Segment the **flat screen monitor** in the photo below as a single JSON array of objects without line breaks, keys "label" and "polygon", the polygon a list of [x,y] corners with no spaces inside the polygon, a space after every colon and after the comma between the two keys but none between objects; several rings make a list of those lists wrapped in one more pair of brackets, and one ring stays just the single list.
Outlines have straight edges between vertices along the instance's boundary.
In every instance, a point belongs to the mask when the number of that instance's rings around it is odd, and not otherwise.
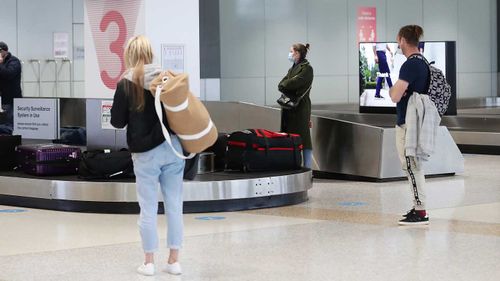
[{"label": "flat screen monitor", "polygon": [[[399,71],[406,58],[402,53],[396,52],[398,47],[396,42],[379,42],[375,43],[359,43],[359,85],[360,89],[359,106],[361,113],[396,113],[395,104],[391,100],[389,93],[389,88],[399,79]],[[445,115],[456,115],[456,67],[455,42],[449,41],[438,42],[432,41],[420,42],[419,49],[426,59],[436,67],[442,70],[446,78],[452,89],[452,95],[449,107]]]}]

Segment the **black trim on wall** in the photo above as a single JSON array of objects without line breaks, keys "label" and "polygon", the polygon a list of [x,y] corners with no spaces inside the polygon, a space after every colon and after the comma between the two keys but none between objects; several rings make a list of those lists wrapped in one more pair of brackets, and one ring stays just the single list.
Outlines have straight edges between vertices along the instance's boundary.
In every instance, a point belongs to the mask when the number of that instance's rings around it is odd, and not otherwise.
[{"label": "black trim on wall", "polygon": [[500,146],[486,145],[477,145],[461,144],[457,144],[458,147],[462,153],[467,154],[476,154],[495,155],[500,155]]},{"label": "black trim on wall", "polygon": [[200,79],[211,78],[220,78],[220,37],[219,4],[219,0],[199,0],[199,21],[200,43]]},{"label": "black trim on wall", "polygon": [[446,79],[450,85],[452,94],[449,102],[448,109],[444,115],[457,115],[457,82],[456,78],[457,72],[456,63],[457,59],[456,54],[456,41],[447,41],[445,46],[446,50]]}]

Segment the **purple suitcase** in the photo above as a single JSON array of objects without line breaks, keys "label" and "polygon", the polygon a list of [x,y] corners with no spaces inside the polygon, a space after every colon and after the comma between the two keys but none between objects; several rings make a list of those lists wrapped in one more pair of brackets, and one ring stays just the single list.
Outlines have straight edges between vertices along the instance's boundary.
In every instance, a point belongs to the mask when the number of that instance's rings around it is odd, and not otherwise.
[{"label": "purple suitcase", "polygon": [[78,147],[56,144],[48,144],[44,145],[21,145],[16,148],[17,154],[17,163],[19,169],[27,173],[40,176],[77,174],[80,160],[81,158],[81,151]]}]

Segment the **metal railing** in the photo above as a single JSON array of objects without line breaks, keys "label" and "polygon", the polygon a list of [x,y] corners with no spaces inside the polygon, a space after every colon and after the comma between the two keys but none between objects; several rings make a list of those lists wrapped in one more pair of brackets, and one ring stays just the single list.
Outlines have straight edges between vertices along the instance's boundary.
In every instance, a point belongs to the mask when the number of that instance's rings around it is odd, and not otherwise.
[{"label": "metal railing", "polygon": [[62,61],[62,65],[65,65],[63,64],[68,63],[69,65],[69,70],[70,76],[69,80],[70,86],[70,96],[71,98],[74,97],[73,80],[74,80],[73,75],[73,67],[72,60],[71,60],[68,58],[63,58]]},{"label": "metal railing", "polygon": [[29,59],[28,61],[31,65],[36,64],[37,66],[37,75],[38,93],[38,97],[41,97],[41,87],[42,89],[41,80],[41,64],[39,59]]}]

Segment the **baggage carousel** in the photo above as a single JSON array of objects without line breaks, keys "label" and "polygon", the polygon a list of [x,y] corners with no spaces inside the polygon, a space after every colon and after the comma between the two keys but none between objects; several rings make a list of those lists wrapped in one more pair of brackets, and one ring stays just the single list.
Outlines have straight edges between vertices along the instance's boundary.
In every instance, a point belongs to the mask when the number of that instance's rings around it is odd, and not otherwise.
[{"label": "baggage carousel", "polygon": [[[273,207],[296,204],[307,201],[307,192],[312,186],[312,171],[307,169],[293,171],[253,173],[225,172],[217,172],[198,176],[192,181],[184,181],[184,213],[231,211]],[[139,213],[139,208],[137,201],[135,184],[133,180],[93,181],[83,181],[74,176],[46,177],[37,177],[14,171],[15,172],[0,172],[0,205],[47,209],[65,211],[103,213]],[[163,213],[162,194],[158,190],[159,206],[159,212]]]}]

